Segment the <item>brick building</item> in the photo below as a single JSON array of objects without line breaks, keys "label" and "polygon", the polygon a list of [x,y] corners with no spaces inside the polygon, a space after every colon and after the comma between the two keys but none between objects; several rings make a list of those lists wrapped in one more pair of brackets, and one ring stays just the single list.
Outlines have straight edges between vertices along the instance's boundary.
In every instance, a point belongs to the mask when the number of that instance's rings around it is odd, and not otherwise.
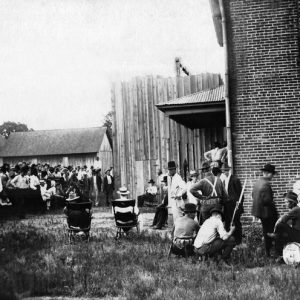
[{"label": "brick building", "polygon": [[[275,165],[278,172],[273,181],[276,204],[280,211],[284,210],[282,199],[282,194],[291,189],[296,177],[300,172],[300,61],[299,0],[236,0],[224,1],[210,0],[218,42],[220,46],[227,46],[228,60],[228,84],[232,126],[233,158],[235,172],[243,181],[248,177],[248,184],[246,190],[246,217],[250,215],[251,201],[251,193],[253,182],[262,174],[259,170],[265,163],[269,162]],[[225,21],[221,22],[222,1],[224,3]],[[224,26],[226,35],[221,31]]]}]

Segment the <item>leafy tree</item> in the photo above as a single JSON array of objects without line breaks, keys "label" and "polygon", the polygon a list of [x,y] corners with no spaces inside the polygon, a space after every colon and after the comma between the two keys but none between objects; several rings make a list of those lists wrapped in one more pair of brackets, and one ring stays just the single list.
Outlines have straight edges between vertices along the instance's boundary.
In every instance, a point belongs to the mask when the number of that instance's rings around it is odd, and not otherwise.
[{"label": "leafy tree", "polygon": [[29,129],[27,125],[19,122],[15,122],[7,121],[0,125],[0,134],[6,137],[8,137],[9,136],[11,132],[22,132],[33,131],[33,128]]},{"label": "leafy tree", "polygon": [[103,126],[107,127],[107,134],[111,147],[113,147],[112,134],[112,122],[113,112],[111,111],[107,113],[104,118]]}]

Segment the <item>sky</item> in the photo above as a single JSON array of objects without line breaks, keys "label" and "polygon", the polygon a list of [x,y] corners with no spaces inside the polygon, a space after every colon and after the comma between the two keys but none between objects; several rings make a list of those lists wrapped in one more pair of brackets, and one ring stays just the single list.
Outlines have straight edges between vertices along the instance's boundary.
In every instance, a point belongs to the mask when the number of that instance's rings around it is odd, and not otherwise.
[{"label": "sky", "polygon": [[110,88],[112,83],[119,80],[129,80],[134,76],[159,75],[164,77],[175,76],[174,58],[179,56],[192,75],[204,72],[224,73],[224,51],[217,43],[208,0],[0,0],[0,125],[5,121],[23,122],[35,130],[101,126],[105,115],[111,110]]}]

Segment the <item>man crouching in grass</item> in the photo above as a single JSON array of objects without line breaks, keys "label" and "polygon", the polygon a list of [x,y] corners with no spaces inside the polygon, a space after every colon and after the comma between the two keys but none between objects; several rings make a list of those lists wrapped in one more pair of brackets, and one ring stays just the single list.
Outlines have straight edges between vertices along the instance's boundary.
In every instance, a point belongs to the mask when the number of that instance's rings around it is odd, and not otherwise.
[{"label": "man crouching in grass", "polygon": [[216,258],[217,262],[223,264],[224,266],[229,265],[228,261],[230,257],[232,251],[235,245],[235,240],[232,235],[234,231],[235,227],[231,225],[230,231],[226,233],[222,220],[223,215],[221,207],[216,206],[210,210],[211,217],[204,222],[197,234],[194,244],[195,249],[195,253],[201,256],[208,256],[211,258]]},{"label": "man crouching in grass", "polygon": [[[184,209],[184,216],[177,218],[174,225],[174,236],[171,251],[174,254],[182,256],[190,256],[194,255],[194,251],[193,242],[196,235],[199,229],[199,224],[195,221],[196,209],[196,205],[192,203],[186,203]],[[186,247],[186,253],[185,250],[185,245]]]}]

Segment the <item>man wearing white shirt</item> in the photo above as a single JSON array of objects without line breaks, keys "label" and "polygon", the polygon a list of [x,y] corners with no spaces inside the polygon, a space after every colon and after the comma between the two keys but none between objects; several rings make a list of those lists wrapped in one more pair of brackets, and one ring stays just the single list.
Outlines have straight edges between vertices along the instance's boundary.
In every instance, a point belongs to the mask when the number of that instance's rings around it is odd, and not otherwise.
[{"label": "man wearing white shirt", "polygon": [[223,261],[227,262],[230,257],[231,252],[235,245],[235,240],[232,235],[235,229],[233,225],[228,233],[225,229],[222,220],[223,213],[221,207],[216,207],[211,210],[211,217],[204,222],[199,231],[194,242],[195,252],[201,255],[209,255],[210,257],[214,257],[220,254]]},{"label": "man wearing white shirt", "polygon": [[170,207],[173,216],[173,220],[174,224],[176,220],[179,217],[183,216],[184,202],[183,197],[186,197],[186,194],[187,190],[185,181],[182,179],[180,175],[176,173],[176,165],[175,161],[169,161],[168,164],[168,207]]}]

